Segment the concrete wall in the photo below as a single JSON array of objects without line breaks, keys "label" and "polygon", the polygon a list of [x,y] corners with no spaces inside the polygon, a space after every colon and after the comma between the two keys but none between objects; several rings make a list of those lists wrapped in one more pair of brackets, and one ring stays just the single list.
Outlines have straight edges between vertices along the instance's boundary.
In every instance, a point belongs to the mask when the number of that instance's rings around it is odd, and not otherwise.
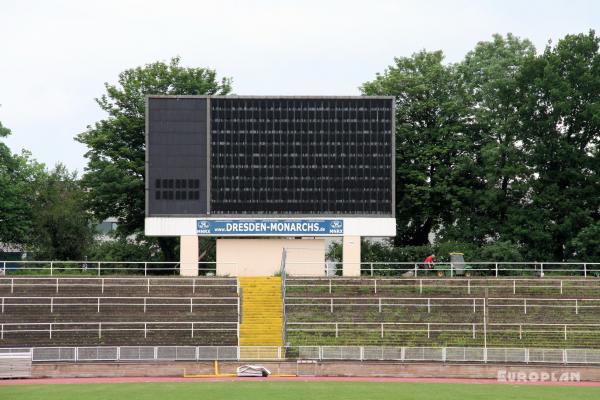
[{"label": "concrete wall", "polygon": [[325,239],[217,239],[217,275],[240,276],[272,276],[280,271],[282,252],[285,247],[287,251],[286,262],[286,272],[290,275],[315,276],[323,276],[325,265]]},{"label": "concrete wall", "polygon": [[[474,364],[375,362],[340,361],[305,363],[289,362],[250,361],[246,362],[219,362],[220,373],[225,374],[235,373],[237,367],[246,364],[258,364],[264,366],[274,374],[294,374],[308,376],[344,376],[377,377],[434,378],[496,379],[501,371],[512,373],[554,373],[557,377],[564,373],[579,373],[581,381],[600,381],[600,367],[584,366],[536,365]],[[214,374],[213,362],[164,362],[100,363],[84,362],[82,363],[34,363],[32,367],[32,377],[40,378],[47,377],[106,377],[129,376],[182,376],[186,374]]]},{"label": "concrete wall", "polygon": [[198,272],[199,242],[197,236],[181,236],[180,241],[180,276],[198,276]]}]

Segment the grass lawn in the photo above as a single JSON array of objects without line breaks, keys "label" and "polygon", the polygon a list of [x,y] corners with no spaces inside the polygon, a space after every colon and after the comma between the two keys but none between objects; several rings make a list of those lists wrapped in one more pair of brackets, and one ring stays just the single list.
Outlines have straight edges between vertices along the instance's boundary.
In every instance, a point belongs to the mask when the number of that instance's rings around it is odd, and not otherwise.
[{"label": "grass lawn", "polygon": [[233,400],[285,400],[289,399],[326,400],[364,400],[368,399],[413,400],[433,400],[437,399],[452,400],[495,400],[499,399],[538,400],[560,400],[600,399],[600,387],[580,387],[492,384],[404,383],[381,382],[186,382],[184,383],[137,383],[18,385],[0,386],[0,399],[13,400],[35,399],[52,400],[139,400],[188,400]]}]

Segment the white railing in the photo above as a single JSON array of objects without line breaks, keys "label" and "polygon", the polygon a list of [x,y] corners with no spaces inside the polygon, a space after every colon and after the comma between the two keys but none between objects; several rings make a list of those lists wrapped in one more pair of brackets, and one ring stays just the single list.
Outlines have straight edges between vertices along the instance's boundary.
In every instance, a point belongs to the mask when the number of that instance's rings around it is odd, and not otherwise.
[{"label": "white railing", "polygon": [[[484,262],[478,261],[461,263],[443,262],[426,265],[422,262],[363,262],[359,263],[331,262],[323,263],[323,276],[342,275],[344,265],[354,266],[359,265],[362,276],[375,276],[380,275],[414,277],[440,274],[449,277],[467,276],[471,275],[501,277],[499,276],[528,275],[543,277],[549,275],[574,275],[584,277],[600,277],[600,263],[588,262]],[[296,266],[299,270],[305,265],[314,267],[315,262],[289,262],[287,266]]]},{"label": "white railing", "polygon": [[[525,275],[541,277],[552,275],[567,275],[585,277],[600,277],[600,263],[583,262],[477,262],[459,263],[437,263],[426,267],[423,262],[373,262],[349,263],[354,265],[359,264],[362,276],[378,276],[376,275],[414,277],[440,274],[449,277],[457,277],[470,275],[500,277],[504,276]],[[85,275],[121,274],[138,274],[146,276],[153,274],[179,274],[179,262],[144,261],[50,261],[0,260],[0,274],[17,274],[66,275],[70,274]],[[341,275],[345,262],[325,262],[323,266],[323,276]],[[198,270],[200,275],[216,275],[217,262],[198,262]],[[315,266],[313,262],[287,262],[288,267],[297,266],[299,270],[305,265]],[[220,264],[233,266],[237,272],[240,266],[236,263],[221,263]]]},{"label": "white railing", "polygon": [[306,346],[286,347],[264,346],[259,347],[235,346],[99,346],[97,347],[44,347],[22,348],[0,348],[0,354],[22,353],[24,351],[31,351],[33,362],[144,361],[206,361],[221,360],[225,361],[260,360],[310,360],[333,361],[341,360],[360,361],[432,362],[465,363],[525,363],[591,365],[600,365],[600,349],[497,348],[469,347],[417,347],[395,346]]},{"label": "white railing", "polygon": [[49,339],[52,339],[53,334],[69,332],[70,333],[90,333],[97,334],[97,338],[102,338],[104,333],[111,332],[143,332],[144,338],[147,338],[148,333],[164,331],[189,331],[192,338],[196,332],[209,331],[215,331],[224,332],[233,331],[239,334],[239,322],[231,322],[201,321],[171,322],[140,321],[118,322],[106,321],[108,322],[31,322],[9,323],[0,323],[0,340],[4,340],[7,334],[14,334],[21,335],[27,333],[47,333]]},{"label": "white railing", "polygon": [[[600,323],[528,323],[524,322],[496,323],[485,322],[475,323],[466,322],[462,323],[454,322],[352,322],[342,321],[320,322],[288,322],[288,332],[298,332],[327,333],[334,334],[336,338],[343,332],[360,332],[379,335],[383,339],[386,333],[419,333],[425,335],[430,339],[432,333],[457,333],[468,334],[474,339],[487,336],[493,333],[512,333],[522,341],[524,334],[558,334],[563,336],[566,341],[569,334],[596,334],[600,328]],[[495,327],[504,329],[493,329]]]},{"label": "white railing", "polygon": [[[24,274],[37,275],[50,275],[48,276],[76,274],[77,275],[95,275],[99,276],[103,275],[112,274],[155,275],[178,275],[180,262],[144,261],[32,261],[18,260],[14,261],[6,260],[0,260],[0,275]],[[198,269],[199,275],[216,275],[217,262],[198,262]],[[238,268],[237,263],[227,262],[218,262],[222,265],[234,265],[236,272]]]},{"label": "white railing", "polygon": [[335,308],[364,307],[372,307],[377,309],[380,314],[384,307],[392,308],[397,307],[403,307],[426,308],[429,314],[433,308],[460,307],[471,309],[474,314],[478,308],[483,308],[484,304],[488,308],[518,308],[526,315],[529,309],[543,308],[549,308],[572,309],[576,315],[580,310],[595,309],[600,309],[600,299],[580,298],[547,298],[525,297],[487,298],[487,305],[484,298],[466,297],[345,297],[288,297],[285,307],[317,307],[327,309],[333,314]]},{"label": "white railing", "polygon": [[233,292],[238,290],[237,281],[235,278],[143,278],[122,278],[70,277],[50,278],[21,276],[23,277],[0,277],[0,289],[10,287],[10,292],[13,294],[15,289],[21,287],[44,288],[53,288],[58,294],[60,288],[73,288],[78,287],[90,289],[92,288],[99,289],[104,293],[105,289],[118,288],[133,288],[144,289],[148,293],[154,288],[189,288],[192,293],[196,293],[196,289],[207,288],[231,288]]},{"label": "white railing", "polygon": [[288,322],[288,332],[334,333],[336,338],[343,332],[354,332],[373,333],[378,334],[380,338],[384,338],[386,333],[398,332],[405,333],[419,333],[426,334],[429,339],[433,333],[459,333],[468,334],[475,340],[477,333],[482,334],[483,323],[426,322],[346,322],[342,321],[332,322]]},{"label": "white railing", "polygon": [[510,291],[514,294],[525,292],[534,289],[551,289],[562,295],[572,290],[593,290],[596,295],[600,289],[600,280],[583,279],[555,278],[534,279],[528,278],[468,278],[463,279],[445,278],[343,278],[311,278],[289,277],[286,284],[289,293],[289,288],[325,288],[328,293],[333,293],[334,289],[353,288],[370,288],[374,294],[385,289],[394,291],[405,290],[421,294],[428,290],[443,291],[450,291],[456,289],[463,289],[469,296],[474,290],[489,289],[501,289]]},{"label": "white railing", "polygon": [[288,297],[286,307],[319,307],[329,309],[330,313],[334,313],[334,308],[349,307],[372,307],[377,308],[380,314],[384,307],[413,307],[426,308],[429,314],[434,307],[464,307],[470,309],[475,313],[477,307],[483,307],[484,303],[484,298],[428,297]]},{"label": "white railing", "polygon": [[[40,297],[0,297],[0,312],[5,313],[5,308],[16,307],[40,307],[49,308],[51,314],[58,307],[63,307],[71,309],[74,307],[86,307],[93,308],[97,313],[101,312],[101,307],[119,306],[120,307],[134,307],[143,308],[143,312],[146,313],[148,308],[157,307],[181,307],[190,312],[194,312],[194,307],[218,307],[229,306],[239,310],[239,297],[133,297]],[[215,301],[226,301],[223,303],[219,303]],[[210,302],[198,302],[204,300]]]}]

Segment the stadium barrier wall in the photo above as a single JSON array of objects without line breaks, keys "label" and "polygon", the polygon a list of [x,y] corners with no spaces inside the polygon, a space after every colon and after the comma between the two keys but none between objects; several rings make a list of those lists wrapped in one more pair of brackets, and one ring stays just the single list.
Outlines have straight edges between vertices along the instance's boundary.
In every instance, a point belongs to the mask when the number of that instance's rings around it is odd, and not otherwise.
[{"label": "stadium barrier wall", "polygon": [[[0,354],[18,353],[32,351],[32,362],[78,362],[183,361],[211,361],[278,360],[341,361],[385,361],[408,362],[470,363],[560,364],[591,365],[600,366],[600,349],[562,349],[516,348],[450,347],[402,347],[380,346],[314,346],[282,347],[268,346],[243,348],[253,351],[241,351],[239,346],[99,346],[95,347],[44,347],[22,348],[0,348]],[[252,355],[241,359],[240,354]]]}]

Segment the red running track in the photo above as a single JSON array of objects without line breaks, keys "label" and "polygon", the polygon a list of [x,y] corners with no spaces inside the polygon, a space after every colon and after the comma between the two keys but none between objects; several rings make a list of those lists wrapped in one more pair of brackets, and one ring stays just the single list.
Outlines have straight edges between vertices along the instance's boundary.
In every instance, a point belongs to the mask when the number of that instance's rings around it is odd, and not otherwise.
[{"label": "red running track", "polygon": [[499,381],[495,379],[475,379],[453,378],[405,378],[383,377],[279,377],[257,378],[220,377],[208,378],[160,377],[102,377],[92,378],[85,377],[83,378],[41,378],[19,379],[0,379],[0,385],[56,384],[87,384],[110,383],[137,383],[160,382],[216,382],[239,381],[291,381],[314,382],[400,382],[423,383],[448,383],[471,384],[511,384],[573,386],[600,387],[600,381],[594,382],[589,381],[577,382],[559,382],[553,381],[533,382]]}]

